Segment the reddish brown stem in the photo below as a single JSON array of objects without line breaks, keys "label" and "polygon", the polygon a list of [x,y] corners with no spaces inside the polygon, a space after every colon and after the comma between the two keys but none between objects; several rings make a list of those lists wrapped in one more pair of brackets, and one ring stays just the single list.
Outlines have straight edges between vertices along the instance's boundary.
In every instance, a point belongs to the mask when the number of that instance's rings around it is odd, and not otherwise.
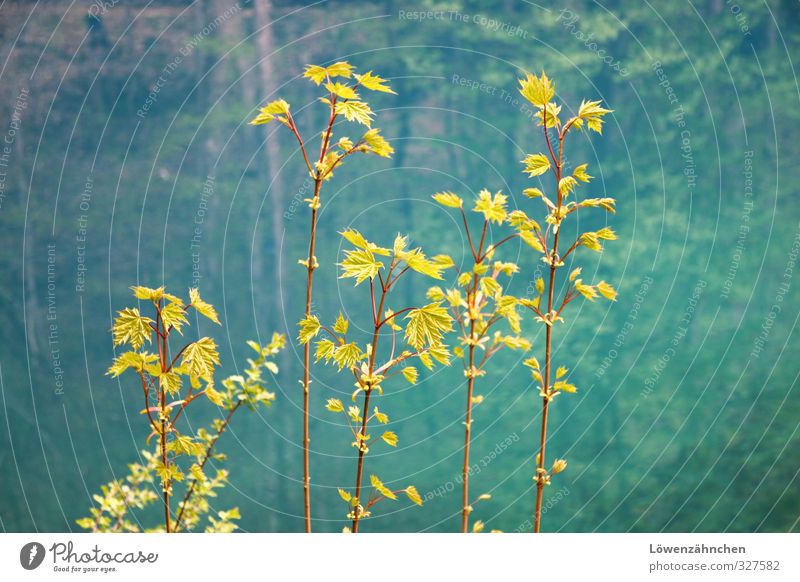
[{"label": "reddish brown stem", "polygon": [[293,118],[290,113],[287,114],[288,122],[287,127],[290,129],[296,138],[299,144],[303,158],[309,172],[309,173],[313,174],[314,170],[310,163],[305,146],[304,142],[297,128]]},{"label": "reddish brown stem", "polygon": [[[546,326],[545,366],[542,403],[542,411],[540,435],[540,444],[537,464],[536,479],[537,486],[534,522],[534,532],[539,534],[541,527],[541,514],[543,494],[543,489],[545,484],[544,473],[546,450],[551,361],[552,327],[556,321],[550,321]],[[558,260],[558,247],[560,228],[554,234],[552,251],[550,257],[550,268],[547,310],[548,318],[553,308],[553,303],[555,276]],[[560,210],[562,203],[562,195],[559,186],[561,178],[561,168],[564,134],[559,133],[559,154],[556,160],[551,146],[546,124],[546,105],[543,112],[544,131],[550,151],[556,165],[555,169],[557,189],[557,209]]]},{"label": "reddish brown stem", "polygon": [[[520,236],[517,232],[513,234],[506,237],[496,244],[491,245],[491,250],[495,250],[502,245],[512,239]],[[486,258],[486,254],[487,254],[489,249],[487,249],[487,253],[484,253],[483,256],[479,257],[479,262]]]},{"label": "reddish brown stem", "polygon": [[[467,533],[470,512],[469,495],[469,461],[471,437],[472,407],[472,403],[474,384],[474,376],[472,375],[474,363],[474,354],[475,346],[471,344],[469,347],[469,365],[468,370],[470,375],[468,379],[466,411],[465,418],[464,449],[462,471],[462,516],[461,529],[462,533]],[[470,338],[474,333],[474,320],[472,320],[470,326]]]},{"label": "reddish brown stem", "polygon": [[465,212],[464,213],[463,207],[460,207],[460,210],[462,217],[466,233],[467,233],[468,240],[473,257],[476,262],[479,259],[477,251],[475,249],[471,236]]},{"label": "reddish brown stem", "polygon": [[[310,367],[310,342],[304,343],[303,378],[303,461],[304,513],[305,533],[311,533],[310,466],[309,401]],[[313,278],[315,267],[315,249],[319,199],[323,176],[317,171],[315,177],[315,187],[311,205],[312,214],[311,218],[308,255],[305,312],[305,318],[309,318],[311,314]],[[334,95],[330,93],[330,115],[326,131],[320,147],[319,163],[323,161],[326,156],[331,134],[332,128],[336,118],[335,105],[336,100]],[[295,127],[294,132],[302,144]]]},{"label": "reddish brown stem", "polygon": [[[365,392],[362,414],[362,423],[360,432],[361,438],[357,439],[357,445],[359,449],[358,459],[356,473],[355,497],[359,502],[353,510],[352,533],[357,533],[361,516],[359,512],[358,504],[360,504],[363,470],[365,452],[364,447],[368,418],[369,402],[372,389],[372,386],[368,386]],[[374,372],[375,363],[378,347],[380,326],[377,322],[374,328],[372,342],[372,351],[369,360],[368,370],[371,377]],[[382,291],[377,313],[382,313],[384,308],[386,296],[389,291]],[[374,303],[374,285],[371,288],[371,298]],[[391,278],[391,267],[387,275],[387,279]]]},{"label": "reddish brown stem", "polygon": [[564,254],[561,258],[562,261],[564,261],[581,243],[580,239],[577,239],[569,248]]},{"label": "reddish brown stem", "polygon": [[[355,496],[360,502],[360,498],[362,483],[364,456],[365,454],[363,449],[364,441],[357,438],[357,443],[359,447],[359,451],[357,465],[356,479]],[[367,413],[369,405],[371,390],[365,392],[363,409],[362,414],[363,415],[362,424],[359,434],[362,438],[366,435],[366,431],[368,415]],[[361,516],[357,506],[353,511],[352,532],[357,534]]]},{"label": "reddish brown stem", "polygon": [[[470,318],[469,334],[467,400],[466,405],[465,420],[464,449],[462,469],[462,518],[461,529],[462,533],[467,533],[470,513],[469,492],[469,460],[471,439],[472,403],[474,386],[475,337],[475,313],[469,313],[478,309],[476,302],[478,279],[478,275],[474,273],[468,299],[468,314]],[[483,229],[479,247],[476,253],[476,265],[482,262],[483,246],[487,229],[488,221],[484,221]]]},{"label": "reddish brown stem", "polygon": [[415,307],[407,307],[385,318],[378,323],[378,327],[381,327],[390,320],[393,319],[402,314],[415,309]]},{"label": "reddish brown stem", "polygon": [[[163,481],[163,497],[165,528],[166,533],[171,533],[170,496],[169,492],[171,484],[169,477],[169,462],[167,450],[167,421],[166,394],[164,389],[159,385],[158,400],[160,411],[160,448],[162,465],[167,476]],[[156,325],[163,330],[157,337],[160,365],[162,373],[166,371],[167,367],[167,352],[166,345],[168,340],[166,332],[163,328],[163,322],[160,311],[160,306],[157,306],[157,318]]]},{"label": "reddish brown stem", "polygon": [[377,326],[379,321],[378,318],[378,314],[376,310],[375,298],[374,287],[374,279],[370,279],[369,283],[370,285],[371,305],[372,309],[373,321],[373,325]]},{"label": "reddish brown stem", "polygon": [[[303,471],[305,533],[311,533],[310,471],[309,450],[309,395],[310,373],[310,342],[304,343],[303,367]],[[316,179],[312,207],[307,272],[305,311],[305,319],[311,316],[313,276],[315,265],[315,245],[317,222],[317,204],[322,183],[321,179]]]}]

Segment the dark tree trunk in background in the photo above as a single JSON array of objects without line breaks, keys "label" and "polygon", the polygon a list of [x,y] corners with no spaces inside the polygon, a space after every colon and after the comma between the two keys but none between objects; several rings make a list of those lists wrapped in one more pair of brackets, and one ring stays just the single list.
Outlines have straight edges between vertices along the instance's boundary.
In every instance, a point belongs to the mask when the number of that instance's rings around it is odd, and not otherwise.
[{"label": "dark tree trunk in background", "polygon": [[[218,162],[227,133],[226,127],[214,121],[220,110],[224,109],[224,102],[217,101],[227,88],[227,83],[233,80],[225,73],[229,70],[226,62],[229,57],[224,56],[224,51],[217,48],[204,54],[205,70],[213,67],[207,81],[210,85],[209,90],[203,91],[206,101],[206,112],[208,112],[211,125],[205,139],[204,168],[196,175],[204,182],[210,176],[214,176],[214,191],[208,202],[209,209],[208,219],[219,225],[224,223],[224,213],[221,194],[216,187],[220,180]],[[211,22],[228,9],[231,4],[226,0],[206,0],[206,21]],[[238,27],[234,25],[238,19],[234,17],[221,23],[219,28],[213,35],[220,40],[235,39],[239,32]],[[218,252],[206,252],[205,257],[209,279],[218,280],[222,275]],[[209,236],[213,226],[209,224],[205,237]],[[226,42],[219,42],[216,46],[227,46]],[[207,249],[211,250],[210,241],[206,240]],[[201,184],[199,194],[204,191]],[[229,93],[227,99],[231,98]]]},{"label": "dark tree trunk in background", "polygon": [[[271,272],[273,289],[279,289],[280,279],[280,244],[284,229],[283,215],[285,198],[280,177],[278,173],[281,162],[281,155],[277,139],[268,139],[265,146],[269,189],[269,207],[271,211],[271,219],[270,223],[272,252],[271,260],[273,261]],[[272,24],[272,2],[268,0],[254,0],[257,33],[256,34],[262,95],[262,101],[268,101],[276,98],[275,58],[272,54],[275,49]],[[276,314],[280,309],[280,294],[271,294],[275,299],[275,303],[272,307]]]},{"label": "dark tree trunk in background", "polygon": [[[254,252],[253,278],[257,288],[272,289],[268,296],[269,317],[261,318],[277,329],[278,323],[282,321],[280,314],[283,308],[281,282],[282,278],[281,257],[281,243],[284,232],[284,214],[286,199],[282,178],[278,173],[281,166],[281,154],[278,141],[274,137],[265,143],[265,183],[270,189],[264,208],[269,209],[269,227],[261,231],[270,231],[271,254],[256,248]],[[274,30],[272,25],[273,7],[271,0],[254,0],[257,55],[259,63],[260,89],[260,105],[277,98],[276,91],[278,84],[276,79]],[[287,457],[295,450],[283,445],[281,437],[274,434],[264,434],[269,439],[274,453],[270,455],[275,461],[275,470],[280,474],[288,474],[289,467],[296,466],[295,459]],[[291,438],[294,417],[283,415],[274,419],[276,431],[283,437]],[[269,503],[276,507],[278,501],[287,502],[287,479],[281,479]],[[290,350],[284,350],[280,357],[280,370],[290,372]],[[270,267],[264,272],[262,262],[267,256]],[[270,522],[277,519],[277,512],[270,514]],[[269,525],[271,530],[277,529],[277,522]]]}]

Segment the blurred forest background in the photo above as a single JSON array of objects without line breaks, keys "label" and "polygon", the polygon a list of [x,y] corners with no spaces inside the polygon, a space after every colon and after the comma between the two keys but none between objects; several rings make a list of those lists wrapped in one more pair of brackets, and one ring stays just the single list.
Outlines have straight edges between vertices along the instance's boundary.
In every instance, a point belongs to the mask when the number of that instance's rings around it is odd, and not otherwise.
[{"label": "blurred forest background", "polygon": [[[793,278],[800,239],[798,85],[795,67],[800,28],[796,2],[704,0],[655,3],[626,0],[558,4],[509,1],[346,2],[125,0],[120,2],[4,2],[0,5],[2,156],[0,160],[0,330],[0,528],[5,531],[70,531],[91,504],[91,494],[134,460],[146,434],[135,378],[103,376],[114,354],[109,331],[115,311],[131,304],[130,284],[161,285],[182,296],[195,283],[221,313],[222,329],[200,320],[190,333],[213,334],[221,346],[224,376],[242,367],[249,337],[265,342],[274,329],[294,338],[303,307],[304,271],[295,263],[306,251],[309,185],[294,140],[281,126],[248,127],[256,108],[279,96],[289,101],[307,138],[326,121],[315,85],[300,77],[304,64],[344,60],[388,78],[399,95],[371,94],[378,125],[397,151],[393,158],[353,157],[324,189],[314,308],[321,318],[332,321],[342,304],[348,313],[365,313],[366,289],[337,280],[341,230],[349,225],[384,245],[400,230],[431,254],[447,252],[460,259],[466,248],[449,215],[429,199],[435,191],[452,190],[468,198],[484,187],[510,194],[513,207],[539,211],[520,191],[538,183],[523,176],[519,159],[543,148],[542,135],[516,100],[517,77],[545,68],[567,105],[598,98],[614,110],[600,135],[573,137],[569,163],[589,162],[596,179],[582,194],[616,196],[619,210],[609,221],[621,237],[599,257],[578,256],[588,278],[609,280],[621,290],[617,304],[577,302],[556,334],[557,361],[574,367],[578,395],[560,398],[552,409],[550,454],[568,459],[569,468],[547,491],[545,531],[799,531],[800,523],[798,360],[798,282]],[[464,378],[459,367],[423,374],[417,387],[397,380],[382,398],[401,446],[369,455],[369,467],[391,485],[414,483],[426,500],[425,507],[380,504],[364,531],[454,531],[458,524]],[[244,531],[302,530],[300,352],[291,346],[282,357],[275,406],[256,415],[241,415],[219,446],[230,456],[231,482],[219,507],[240,506]],[[497,356],[474,419],[473,491],[493,493],[472,515],[505,532],[530,529],[539,398],[517,353]],[[351,486],[354,453],[347,431],[324,407],[326,398],[349,396],[352,387],[318,365],[312,387],[312,485],[316,531],[341,531],[346,511],[335,488]],[[524,295],[538,266],[523,252],[513,291]],[[530,319],[524,328],[538,350],[543,341]],[[402,291],[414,302],[425,288],[409,286]],[[506,246],[505,260],[517,260],[522,248]],[[415,11],[443,11],[421,20]]]}]

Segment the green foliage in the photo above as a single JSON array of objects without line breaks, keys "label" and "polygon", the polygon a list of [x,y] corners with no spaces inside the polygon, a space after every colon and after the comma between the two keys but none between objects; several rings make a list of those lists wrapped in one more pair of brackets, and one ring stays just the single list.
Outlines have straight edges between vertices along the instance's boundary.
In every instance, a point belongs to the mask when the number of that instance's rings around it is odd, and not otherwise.
[{"label": "green foliage", "polygon": [[436,345],[441,344],[445,333],[452,328],[452,320],[447,311],[440,303],[432,303],[421,307],[410,310],[405,317],[408,321],[405,331],[405,338],[409,345],[418,351],[423,350],[426,345]]},{"label": "green foliage", "polygon": [[[444,336],[452,327],[452,319],[446,309],[435,303],[417,307],[408,307],[395,311],[389,307],[388,300],[398,280],[410,271],[435,279],[441,278],[443,270],[452,264],[452,260],[444,257],[427,258],[421,248],[407,249],[408,239],[398,233],[390,249],[370,242],[359,231],[348,229],[340,234],[353,248],[344,250],[345,258],[340,264],[343,278],[355,278],[355,287],[368,280],[372,322],[371,340],[363,344],[348,337],[349,322],[340,311],[333,327],[314,324],[315,334],[324,331],[328,336],[316,342],[316,359],[335,364],[339,371],[356,379],[356,389],[351,396],[354,403],[362,395],[363,406],[350,406],[346,409],[341,400],[334,398],[327,399],[326,410],[343,416],[353,438],[352,446],[358,450],[354,491],[339,489],[339,495],[348,507],[347,517],[352,520],[352,532],[357,533],[360,520],[371,515],[371,508],[382,499],[397,500],[397,492],[404,492],[413,502],[421,505],[422,501],[413,486],[397,491],[390,490],[375,474],[370,477],[371,493],[365,497],[362,487],[363,461],[370,448],[369,421],[374,420],[380,424],[387,424],[390,417],[376,406],[370,415],[370,400],[373,393],[383,394],[384,381],[399,373],[410,383],[417,383],[418,368],[408,365],[409,360],[417,359],[430,369],[434,359],[446,366],[449,362],[449,350],[443,342]],[[380,437],[386,446],[397,447],[399,440],[394,430],[384,430]],[[391,331],[391,345],[388,351],[381,349],[381,332],[385,327]],[[397,346],[400,331],[408,347],[401,351]],[[406,322],[405,330],[400,322]]]},{"label": "green foliage", "polygon": [[[186,314],[190,308],[214,322],[220,323],[215,309],[201,298],[197,289],[189,289],[189,303],[164,292],[164,288],[131,287],[136,299],[150,302],[156,318],[143,317],[136,308],[127,308],[120,311],[112,329],[115,345],[127,344],[133,349],[118,356],[107,373],[115,378],[130,369],[139,376],[145,404],[142,414],[147,416],[153,436],[157,438],[156,451],[142,450],[144,462],[129,465],[129,474],[102,487],[100,494],[94,496],[97,505],[90,509],[90,516],[76,520],[82,528],[97,532],[133,532],[139,529],[131,517],[131,511],[144,509],[160,498],[153,490],[158,482],[164,509],[164,523],[147,530],[173,532],[193,530],[207,516],[206,532],[233,532],[237,527],[234,520],[241,518],[237,508],[213,513],[210,501],[227,482],[228,470],[220,469],[210,476],[206,471],[208,460],[223,462],[224,455],[213,452],[217,441],[228,426],[234,413],[243,406],[253,411],[259,406],[270,406],[276,395],[266,389],[264,372],[275,374],[279,371],[272,358],[285,347],[285,337],[274,333],[270,343],[263,347],[254,341],[247,342],[257,355],[249,360],[245,375],[233,375],[223,380],[221,392],[214,387],[214,371],[221,361],[213,338],[204,337],[184,345],[172,357],[171,334],[189,324]],[[194,433],[183,433],[178,422],[187,406],[201,397],[205,397],[225,415],[213,421],[208,429],[201,428]],[[170,499],[175,493],[176,482],[184,487],[183,496],[173,516]],[[140,351],[144,343],[156,345],[156,354]]]},{"label": "green foliage", "polygon": [[90,516],[76,520],[77,525],[84,529],[94,532],[102,533],[115,532],[140,532],[139,526],[130,519],[130,514],[135,510],[141,510],[158,500],[158,495],[153,491],[154,475],[157,457],[145,449],[141,454],[145,464],[136,463],[128,465],[129,473],[124,479],[113,481],[101,487],[101,493],[92,495],[96,505],[90,508]]},{"label": "green foliage", "polygon": [[[297,261],[307,270],[305,316],[299,323],[300,331],[298,339],[303,346],[303,426],[305,531],[311,533],[309,431],[310,340],[319,333],[319,321],[311,313],[313,276],[318,264],[314,251],[316,240],[317,214],[322,205],[320,196],[322,184],[333,177],[333,171],[341,165],[344,159],[355,153],[369,153],[388,159],[394,152],[392,146],[372,124],[374,113],[358,91],[362,90],[395,94],[385,80],[369,71],[359,75],[348,62],[340,61],[329,66],[307,65],[303,77],[311,80],[317,87],[324,86],[326,93],[318,100],[327,106],[328,124],[320,134],[319,156],[315,159],[311,158],[304,140],[286,101],[279,99],[268,103],[249,124],[261,125],[275,120],[288,128],[296,139],[306,168],[314,183],[313,197],[304,199],[311,209],[310,234],[308,256]],[[344,269],[343,277],[354,277],[357,283],[374,278],[380,266],[373,256],[380,251],[367,245],[349,252],[341,265]],[[363,358],[362,350],[353,344],[338,346],[328,343],[320,343],[316,350],[316,360],[335,361],[340,370],[351,367]],[[355,143],[349,136],[334,137],[333,129],[340,117],[368,128]],[[354,237],[351,242],[358,247],[361,241]]]},{"label": "green foliage", "polygon": [[559,247],[563,221],[570,215],[582,208],[600,207],[613,213],[615,209],[615,201],[610,198],[575,200],[580,183],[588,184],[592,178],[587,172],[588,164],[577,165],[570,176],[564,172],[564,143],[570,130],[585,127],[600,134],[602,130],[603,117],[612,111],[600,107],[600,101],[583,101],[576,116],[562,123],[558,116],[562,107],[551,101],[555,94],[555,84],[542,72],[541,76],[529,75],[520,80],[520,92],[537,110],[537,119],[542,127],[549,154],[531,154],[522,161],[528,176],[533,177],[552,171],[555,183],[555,192],[550,198],[537,188],[528,189],[524,192],[529,198],[541,200],[545,214],[546,229],[542,231],[538,224],[520,219],[515,221],[519,234],[539,243],[531,246],[549,268],[549,278],[537,278],[535,285],[536,296],[519,303],[534,313],[537,321],[545,326],[544,371],[536,358],[530,358],[524,363],[531,368],[532,377],[539,385],[539,393],[543,402],[541,438],[534,481],[537,485],[534,531],[538,532],[540,527],[543,487],[551,483],[551,476],[563,471],[567,465],[565,460],[557,458],[549,472],[545,467],[545,449],[548,404],[560,393],[576,393],[577,387],[564,378],[569,371],[563,365],[555,371],[555,381],[551,378],[552,330],[556,322],[563,322],[562,312],[571,301],[580,296],[592,301],[600,296],[614,302],[617,294],[613,286],[603,280],[594,284],[586,283],[580,278],[581,268],[573,269],[567,279],[566,291],[560,301],[554,299],[555,291],[561,284],[557,275],[569,256],[581,247],[597,252],[603,252],[602,241],[616,240],[616,235],[610,227],[604,227],[599,230],[582,232],[563,254]]},{"label": "green foliage", "polygon": [[[368,103],[358,91],[363,90],[395,94],[383,79],[369,71],[363,74],[357,74],[354,67],[346,62],[338,62],[327,67],[307,65],[303,76],[325,89],[325,94],[319,100],[329,108],[329,122],[326,130],[321,133],[320,156],[313,164],[307,152],[305,142],[291,113],[291,105],[282,99],[272,101],[260,109],[258,114],[250,121],[250,125],[261,125],[276,121],[287,127],[295,136],[302,151],[304,160],[310,175],[317,182],[329,180],[333,175],[333,170],[339,166],[345,158],[355,153],[371,153],[381,157],[390,157],[394,151],[391,145],[380,134],[380,130],[371,127],[374,114]],[[345,135],[335,140],[332,129],[340,115],[350,122],[365,126],[369,129],[355,142]],[[313,209],[319,208],[318,189],[313,199],[306,200]]]},{"label": "green foliage", "polygon": [[[100,485],[105,458],[122,471],[135,452],[122,438],[106,439],[104,452],[93,444],[118,428],[120,403],[114,391],[89,391],[108,366],[108,297],[118,297],[135,271],[142,281],[166,279],[171,287],[192,277],[189,259],[161,261],[165,245],[187,246],[207,167],[216,177],[200,251],[204,295],[226,288],[225,328],[234,339],[254,335],[250,287],[258,289],[258,326],[284,326],[277,299],[284,299],[291,323],[301,319],[306,277],[284,272],[281,294],[272,292],[270,249],[281,249],[285,265],[309,249],[304,208],[273,230],[295,193],[312,198],[305,176],[299,150],[279,124],[235,130],[262,89],[257,66],[272,60],[274,79],[316,157],[327,111],[314,98],[324,90],[287,67],[326,57],[324,47],[347,47],[364,71],[374,67],[401,96],[365,94],[387,139],[404,155],[347,158],[340,195],[322,196],[326,209],[316,253],[329,271],[342,227],[368,207],[368,222],[407,231],[426,248],[459,253],[450,216],[427,210],[433,190],[461,192],[469,209],[473,198],[462,184],[487,184],[539,219],[521,190],[555,192],[549,173],[529,181],[518,169],[522,151],[547,152],[543,138],[530,135],[529,102],[509,82],[509,62],[542,67],[558,82],[558,93],[578,109],[582,97],[605,100],[623,113],[603,124],[603,141],[593,131],[571,132],[567,174],[583,161],[595,179],[568,197],[585,207],[605,190],[622,204],[611,221],[622,242],[567,257],[563,281],[574,257],[584,267],[583,284],[605,280],[622,289],[611,309],[601,297],[562,313],[568,325],[556,325],[554,364],[573,367],[569,380],[581,388],[579,408],[559,395],[558,430],[546,467],[569,448],[569,475],[545,491],[549,509],[543,529],[621,531],[797,531],[800,506],[791,454],[800,444],[800,400],[790,397],[800,336],[792,330],[799,302],[786,300],[759,358],[747,357],[766,314],[784,268],[799,219],[789,185],[797,182],[797,90],[786,47],[798,41],[796,9],[791,3],[750,4],[734,18],[727,3],[704,1],[693,4],[710,26],[686,26],[686,5],[660,3],[657,16],[646,4],[624,0],[605,9],[581,0],[547,11],[532,4],[490,1],[480,4],[454,3],[447,8],[520,25],[518,36],[473,23],[373,18],[387,11],[371,3],[336,3],[336,26],[319,28],[331,15],[329,3],[299,9],[300,2],[275,5],[282,26],[269,27],[280,50],[272,57],[259,51],[249,5],[198,45],[166,84],[143,123],[136,114],[153,82],[211,11],[199,2],[171,25],[173,42],[135,43],[127,50],[113,50],[83,109],[79,101],[95,75],[102,47],[79,52],[65,77],[62,70],[75,36],[51,33],[43,24],[59,21],[58,3],[40,3],[6,65],[10,76],[27,79],[40,54],[29,101],[8,170],[2,214],[3,338],[6,354],[1,363],[9,425],[0,450],[14,450],[24,486],[9,479],[0,508],[7,531],[63,530],[59,499],[69,520],[77,517],[84,478]],[[459,385],[462,370],[455,366],[437,373],[433,390],[410,390],[388,406],[403,444],[402,464],[416,469],[414,482],[423,494],[453,478],[453,463],[426,463],[452,455],[464,440],[461,426],[440,432],[423,447],[406,447],[451,422],[463,399],[431,408]],[[530,421],[532,406],[502,407],[527,379],[496,373],[513,365],[517,355],[502,349],[477,384],[487,399],[475,414],[475,455]],[[506,470],[511,478],[493,492],[496,506],[508,509],[487,522],[513,531],[529,511],[521,465],[532,462],[530,430],[472,483],[480,489]],[[58,323],[67,394],[63,406],[48,405],[53,379],[43,307],[45,242],[57,245]],[[240,505],[247,530],[296,531],[300,490],[277,482],[271,510],[244,496],[228,505]],[[403,511],[369,525],[370,531],[452,530],[456,492],[426,502],[425,511]],[[647,397],[640,395],[678,325],[697,276],[709,283],[685,335]],[[532,301],[534,251],[520,259],[516,242],[498,252],[522,269],[503,290]],[[242,447],[230,448],[232,476],[247,490],[257,490],[265,477]],[[89,268],[83,293],[73,293],[76,222],[89,218],[84,264]],[[136,26],[141,34],[186,7],[176,2],[144,5]],[[315,283],[314,312],[336,317],[338,297],[327,274]],[[247,434],[265,464],[300,463],[255,431]],[[588,212],[566,223],[561,239],[603,226],[604,212]],[[688,192],[680,132],[689,129],[699,187]],[[339,435],[335,423],[311,422],[315,449]],[[293,443],[300,440],[300,414],[282,414],[280,428]],[[752,149],[754,198],[744,195],[743,157]],[[292,356],[281,369],[290,393],[303,371]],[[453,74],[497,87],[493,95],[449,81]],[[89,212],[79,207],[77,198],[89,175],[95,184]],[[357,138],[365,128],[340,119],[334,131]],[[622,75],[586,45],[593,42],[628,72]],[[540,361],[543,343],[526,315],[522,331],[534,340]],[[116,38],[128,22],[104,18],[105,32]],[[373,49],[392,38],[404,41],[389,57]],[[278,164],[255,147],[268,133]],[[23,260],[26,277],[26,311],[18,306]],[[313,483],[337,468],[319,460]],[[30,422],[30,387],[37,398],[38,423]],[[40,436],[58,494],[53,493],[43,461]],[[430,49],[435,46],[492,48],[487,52]],[[119,92],[112,119],[102,104]],[[441,10],[440,2],[421,0],[419,10]],[[581,472],[562,501],[556,491]],[[337,367],[314,370],[326,384]],[[130,369],[122,378],[126,392],[136,380]],[[298,32],[308,27],[320,34],[298,41]],[[45,131],[43,126],[75,128],[75,132]],[[22,135],[45,135],[36,147]],[[82,470],[78,473],[70,443],[74,441]],[[766,94],[782,122],[773,123]],[[312,390],[312,406],[327,399]],[[386,473],[376,455],[373,473]],[[37,196],[24,196],[31,179]],[[637,294],[643,277],[654,282]],[[280,170],[266,201],[264,191]],[[222,227],[227,211],[234,229]],[[679,107],[687,127],[677,127]],[[743,203],[756,199],[745,217]]]},{"label": "green foliage", "polygon": [[[435,313],[420,313],[419,318],[428,325],[414,335],[418,342],[429,329],[441,335],[448,330],[435,326],[436,318],[448,315],[458,324],[457,332],[459,344],[452,352],[461,360],[467,382],[467,401],[465,415],[465,453],[462,468],[462,532],[468,532],[470,514],[476,501],[469,504],[469,446],[471,437],[473,406],[482,402],[484,397],[474,394],[476,378],[486,375],[486,367],[493,355],[503,348],[527,350],[532,346],[521,334],[521,318],[517,310],[521,300],[505,293],[499,279],[512,276],[520,270],[516,264],[497,260],[496,255],[499,247],[518,237],[523,239],[538,225],[519,210],[508,213],[507,208],[507,197],[499,192],[493,196],[485,189],[479,192],[472,211],[482,217],[480,235],[471,231],[461,198],[452,193],[436,194],[432,198],[444,207],[459,209],[465,234],[470,246],[471,260],[461,272],[454,266],[457,273],[457,285],[447,290],[437,286],[428,289],[428,297],[437,302],[427,307],[436,309]],[[518,231],[493,244],[486,241],[490,223],[507,224]],[[496,327],[504,323],[512,333],[505,334]],[[438,307],[445,302],[446,308]]]}]

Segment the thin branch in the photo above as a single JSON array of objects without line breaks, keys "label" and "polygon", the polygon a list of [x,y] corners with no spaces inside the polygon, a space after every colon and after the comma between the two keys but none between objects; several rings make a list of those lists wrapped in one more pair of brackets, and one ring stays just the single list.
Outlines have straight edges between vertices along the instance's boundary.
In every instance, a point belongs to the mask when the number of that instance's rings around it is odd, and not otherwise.
[{"label": "thin branch", "polygon": [[376,312],[375,295],[374,283],[374,279],[370,278],[369,282],[370,286],[370,292],[372,312],[373,320],[373,324],[378,327],[380,327],[378,320],[378,316]]},{"label": "thin branch", "polygon": [[344,158],[352,154],[357,152],[361,146],[365,143],[363,140],[359,140],[354,146],[342,154],[320,177],[321,179],[325,179],[341,162]]},{"label": "thin branch", "polygon": [[345,341],[329,328],[325,325],[321,325],[320,328],[332,336],[333,339],[337,341],[340,345]]},{"label": "thin branch", "polygon": [[496,244],[490,245],[487,249],[485,253],[476,261],[481,263],[486,257],[490,249],[493,251],[500,247],[504,243],[512,239],[520,236],[518,232],[513,234],[506,237]]},{"label": "thin branch", "polygon": [[407,266],[399,273],[398,273],[392,281],[390,281],[387,287],[387,291],[391,289],[391,288],[403,274],[405,274],[410,268],[411,267]]},{"label": "thin branch", "polygon": [[467,218],[462,205],[462,207],[459,208],[461,213],[465,229],[470,247],[473,257],[476,262],[478,261],[478,255],[476,251],[473,243],[468,225]]},{"label": "thin branch", "polygon": [[560,259],[563,262],[581,243],[581,241],[579,237],[569,248],[566,252]]},{"label": "thin branch", "polygon": [[488,225],[489,221],[485,219],[484,223],[478,251],[478,257],[476,260],[477,264],[481,262],[483,258],[481,254],[483,251],[483,247],[485,240]]},{"label": "thin branch", "polygon": [[287,118],[289,123],[287,126],[291,131],[296,138],[299,144],[302,154],[305,163],[310,174],[314,175],[314,170],[312,166],[308,157],[304,142],[300,134],[293,117],[291,113],[287,112]]},{"label": "thin branch", "polygon": [[[557,165],[557,161],[554,150],[553,150],[546,122],[546,112],[547,104],[545,104],[543,108],[542,116],[543,128],[544,134],[551,158],[553,162],[554,166]],[[555,174],[556,172],[555,166],[553,167],[552,170]]]},{"label": "thin branch", "polygon": [[393,313],[381,321],[377,325],[378,328],[382,327],[385,323],[399,315],[412,310],[417,309],[416,307],[407,307],[397,312]]}]

